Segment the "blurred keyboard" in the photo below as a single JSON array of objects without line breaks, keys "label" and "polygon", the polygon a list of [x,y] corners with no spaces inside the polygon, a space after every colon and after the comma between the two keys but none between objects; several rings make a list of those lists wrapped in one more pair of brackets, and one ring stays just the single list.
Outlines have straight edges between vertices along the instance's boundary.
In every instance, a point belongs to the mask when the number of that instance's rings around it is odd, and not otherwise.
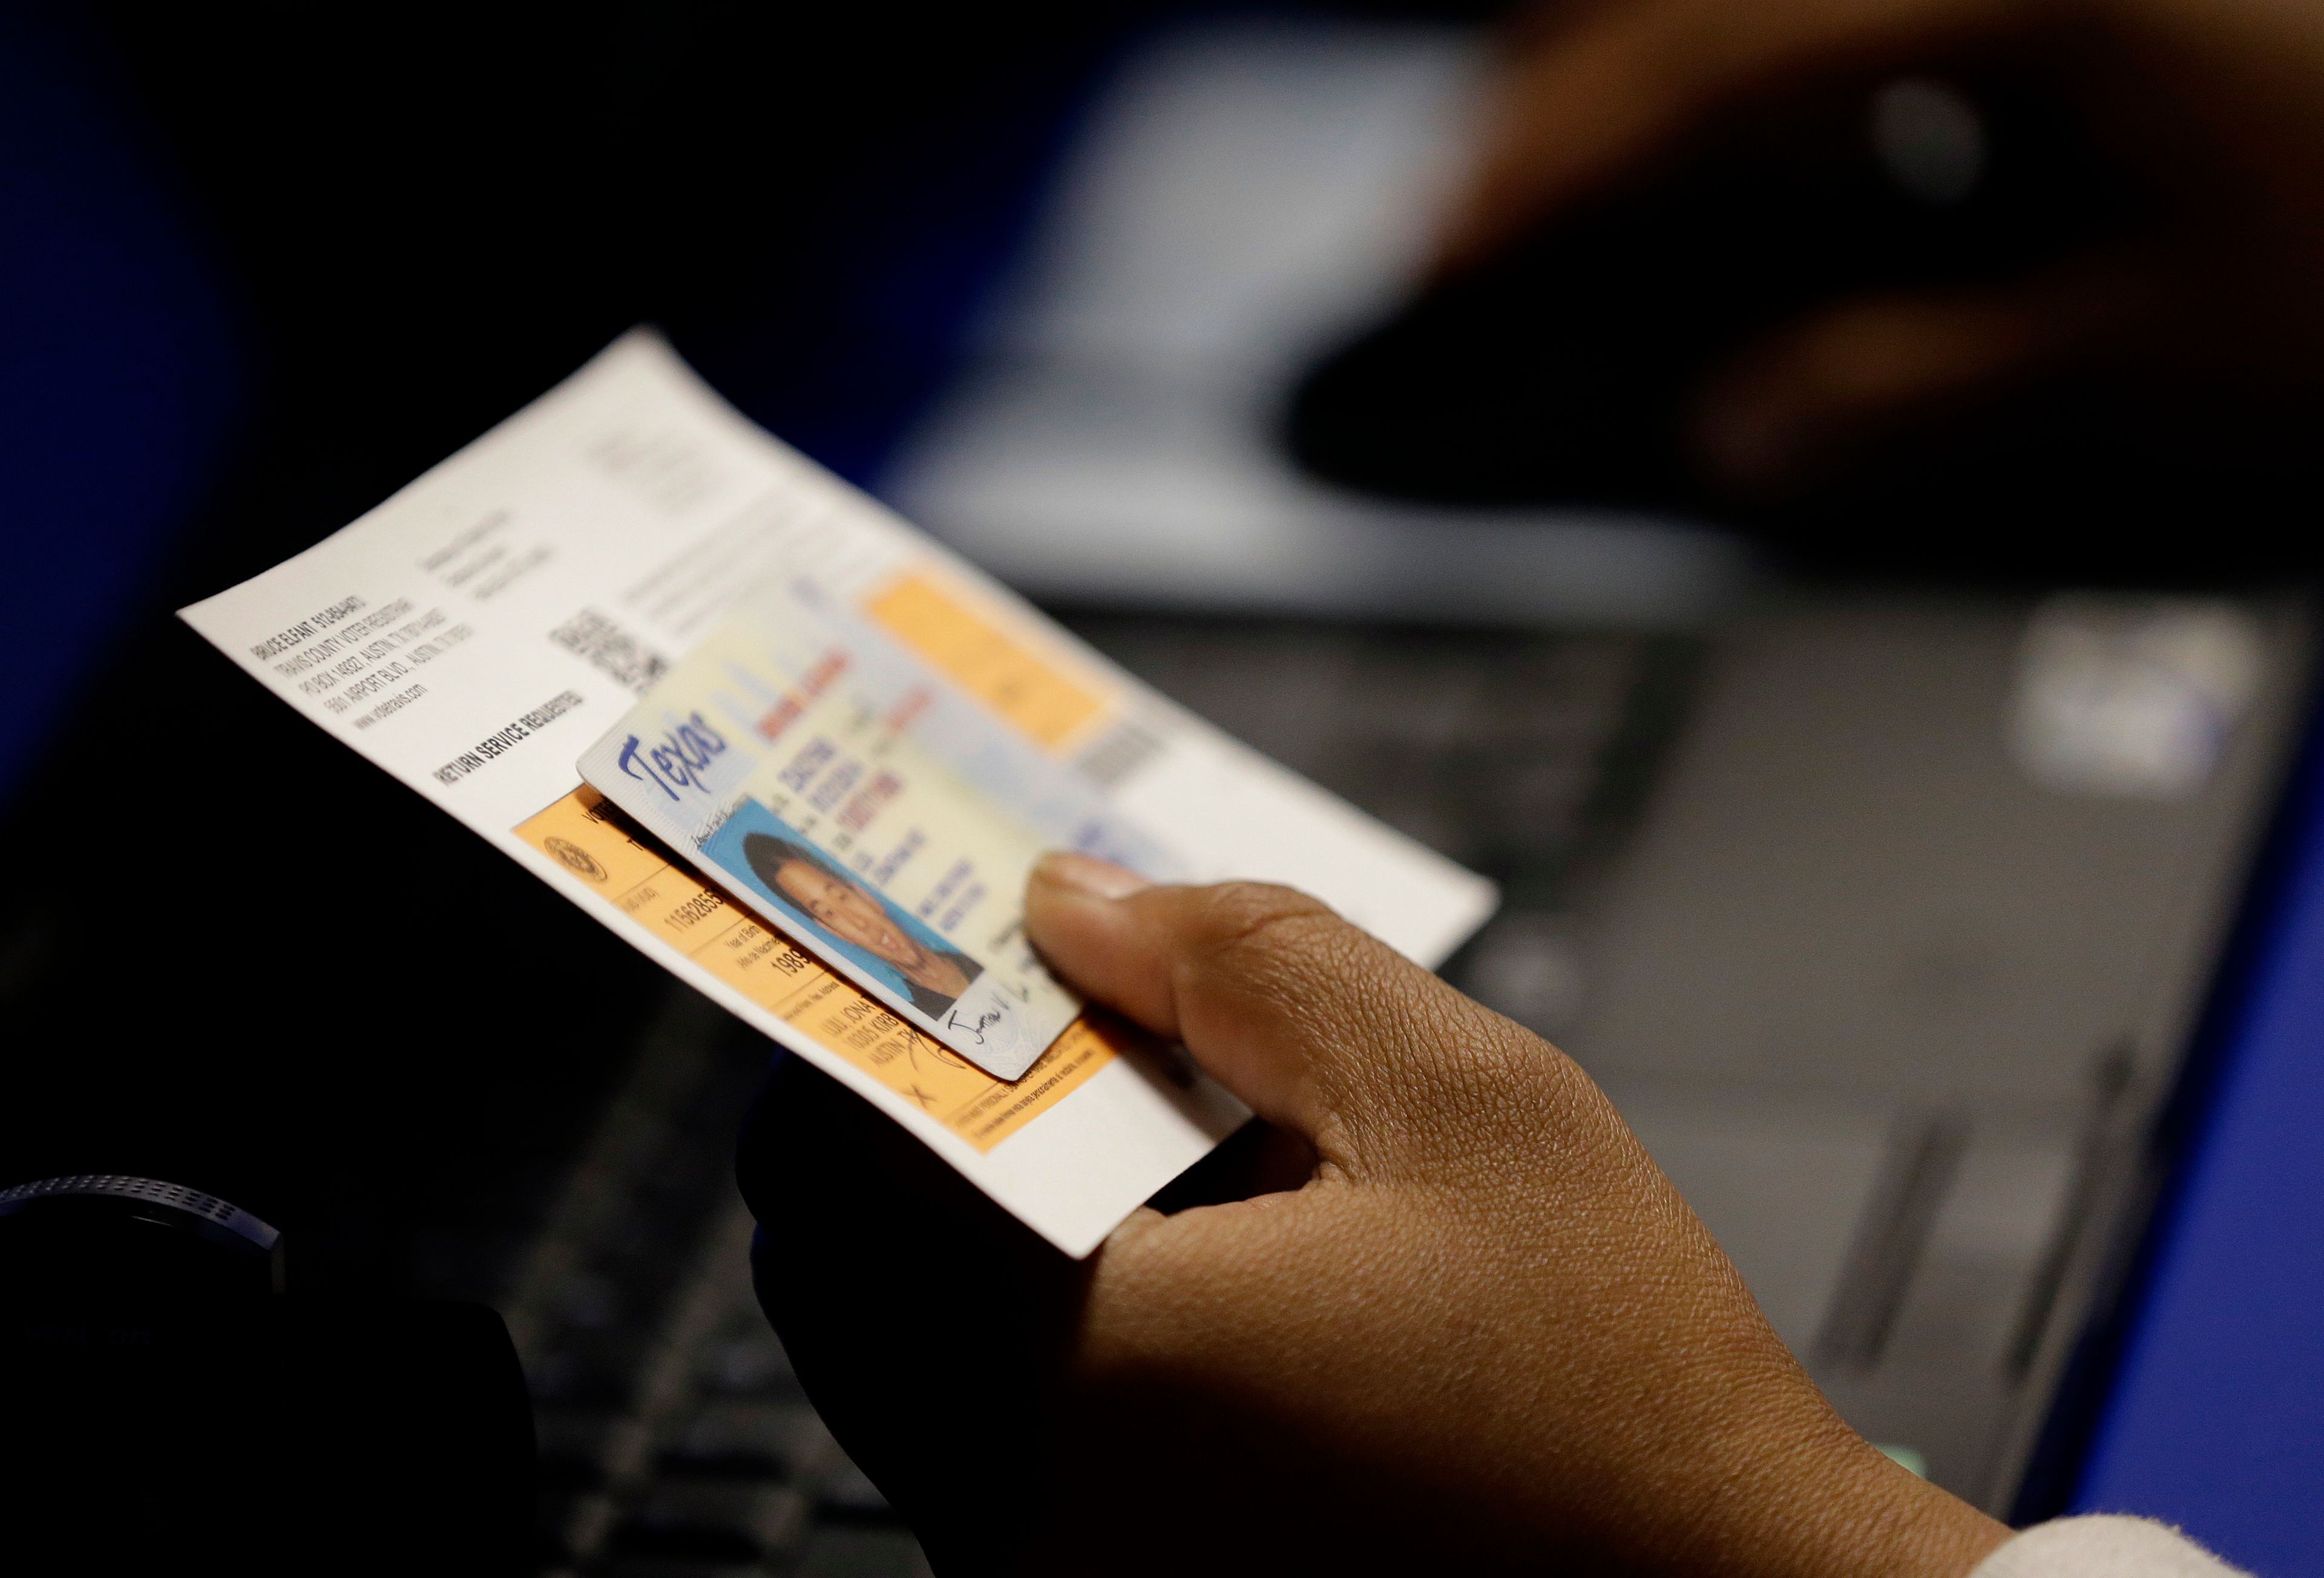
[{"label": "blurred keyboard", "polygon": [[1500,885],[1501,909],[1442,972],[1466,993],[1552,1038],[1570,1025],[1583,991],[1579,930],[1595,894],[1643,811],[1654,770],[1682,720],[1700,663],[1700,640],[1680,636],[1226,620],[1105,614],[1066,618],[1073,631],[1149,683],[1286,766]]},{"label": "blurred keyboard", "polygon": [[[905,1578],[929,1569],[909,1530],[844,1454],[813,1410],[752,1297],[747,1252],[752,1225],[732,1181],[733,1137],[768,1060],[766,1042],[690,992],[672,990],[568,1168],[535,1181],[537,1232],[466,1260],[456,1292],[491,1298],[506,1315],[534,1396],[540,1458],[542,1573],[585,1578]],[[1693,666],[1692,647],[1680,638],[1360,628],[1107,614],[1069,619],[1074,630],[1129,669],[1271,756],[1504,885],[1504,910],[1447,968],[1455,981],[1511,1015],[1554,1034],[1579,1000],[1576,920],[1638,808],[1653,759],[1678,718]]]}]

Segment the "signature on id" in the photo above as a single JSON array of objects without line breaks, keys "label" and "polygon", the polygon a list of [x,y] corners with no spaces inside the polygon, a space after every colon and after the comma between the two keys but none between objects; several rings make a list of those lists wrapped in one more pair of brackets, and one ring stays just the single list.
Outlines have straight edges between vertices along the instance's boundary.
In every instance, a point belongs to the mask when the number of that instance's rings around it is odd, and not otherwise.
[{"label": "signature on id", "polygon": [[998,1009],[980,1014],[973,1022],[964,1022],[955,1010],[948,1016],[947,1027],[968,1033],[973,1037],[978,1045],[985,1043],[984,1031],[1001,1023],[1005,1014]]}]

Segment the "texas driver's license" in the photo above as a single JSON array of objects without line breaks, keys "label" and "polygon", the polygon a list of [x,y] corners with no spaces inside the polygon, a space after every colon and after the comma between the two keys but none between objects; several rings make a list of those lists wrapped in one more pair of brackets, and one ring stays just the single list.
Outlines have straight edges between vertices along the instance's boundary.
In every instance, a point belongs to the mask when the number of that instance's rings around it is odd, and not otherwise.
[{"label": "texas driver's license", "polygon": [[1047,971],[1026,939],[1021,902],[1028,873],[1044,850],[1065,848],[1113,861],[1161,882],[1190,876],[1186,863],[1112,809],[1027,732],[1020,716],[1038,705],[1045,733],[1075,712],[1069,732],[1100,737],[1118,719],[1028,652],[1009,652],[998,629],[936,633],[949,647],[964,634],[978,648],[977,694],[879,621],[908,601],[915,642],[973,617],[919,568],[860,583],[801,570],[778,575],[750,594],[578,761],[581,776],[785,935],[903,1018],[998,1078],[1015,1081],[1069,1027],[1082,1003]]}]

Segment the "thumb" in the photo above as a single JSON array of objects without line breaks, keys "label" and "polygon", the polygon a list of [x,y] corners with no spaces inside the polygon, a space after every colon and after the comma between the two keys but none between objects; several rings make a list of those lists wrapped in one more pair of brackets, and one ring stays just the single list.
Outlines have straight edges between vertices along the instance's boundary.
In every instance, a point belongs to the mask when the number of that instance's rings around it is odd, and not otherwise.
[{"label": "thumb", "polygon": [[1288,888],[1245,883],[1204,887],[1150,886],[1127,870],[1078,855],[1053,853],[1037,867],[1028,884],[1025,921],[1028,937],[1063,979],[1155,1032],[1180,1041],[1206,1069],[1271,1124],[1302,1135],[1327,1164],[1359,1167],[1370,1138],[1396,1129],[1400,1076],[1429,1045],[1422,1025],[1443,1023],[1447,1000],[1461,1002],[1442,982],[1311,898]]},{"label": "thumb", "polygon": [[1962,290],[1874,297],[1843,304],[1774,332],[1747,350],[1713,382],[1700,408],[1696,436],[1705,459],[1721,482],[1750,491],[1780,487],[1849,441],[1974,404],[2089,359],[2128,338],[2151,299],[2144,273],[2125,261],[2088,259],[2006,285]]}]

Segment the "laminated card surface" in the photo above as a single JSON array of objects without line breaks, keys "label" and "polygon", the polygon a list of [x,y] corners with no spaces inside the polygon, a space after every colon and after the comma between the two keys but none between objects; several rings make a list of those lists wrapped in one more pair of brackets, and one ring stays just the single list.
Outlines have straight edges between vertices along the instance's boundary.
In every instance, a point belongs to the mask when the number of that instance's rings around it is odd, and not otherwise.
[{"label": "laminated card surface", "polygon": [[[1066,847],[1120,862],[1160,881],[1185,875],[1187,867],[1112,811],[1076,762],[1080,753],[1119,750],[1120,709],[972,610],[968,591],[949,589],[913,555],[846,551],[836,542],[763,583],[580,761],[581,775],[753,911],[918,1029],[999,1078],[1017,1080],[1078,1015],[1081,1003],[1047,974],[1025,940],[1021,900],[1029,870],[1046,849]],[[841,531],[823,522],[802,536],[836,539]]]},{"label": "laminated card surface", "polygon": [[[1077,1256],[1242,1120],[1240,1106],[1174,1054],[1076,1007],[1026,952],[1011,918],[1031,852],[1052,844],[1089,848],[1167,878],[1260,877],[1305,887],[1421,962],[1435,964],[1490,912],[1491,887],[1158,699],[919,533],[738,417],[688,372],[659,338],[641,331],[349,527],[254,580],[182,611],[191,625],[292,706],[474,829],[677,975],[872,1101],[1055,1244]],[[619,754],[632,735],[671,768],[734,754],[724,815],[647,825],[580,779],[576,758],[642,809]],[[1014,1007],[1013,1052],[941,1023],[991,1014],[1004,995]],[[730,753],[670,736],[698,710]]]}]

